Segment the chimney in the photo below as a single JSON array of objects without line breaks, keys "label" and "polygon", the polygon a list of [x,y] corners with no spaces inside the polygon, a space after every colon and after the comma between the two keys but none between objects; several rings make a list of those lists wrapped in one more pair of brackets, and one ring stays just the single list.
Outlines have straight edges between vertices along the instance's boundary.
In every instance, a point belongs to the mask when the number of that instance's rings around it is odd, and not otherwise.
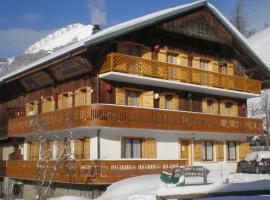
[{"label": "chimney", "polygon": [[92,35],[100,31],[101,31],[101,29],[99,25],[97,24],[96,23],[93,27],[92,31]]}]

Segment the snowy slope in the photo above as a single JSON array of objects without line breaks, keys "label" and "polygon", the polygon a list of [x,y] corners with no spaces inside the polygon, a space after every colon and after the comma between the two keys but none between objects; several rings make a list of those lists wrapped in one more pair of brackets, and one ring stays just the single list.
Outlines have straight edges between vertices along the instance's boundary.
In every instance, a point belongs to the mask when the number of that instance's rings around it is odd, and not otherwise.
[{"label": "snowy slope", "polygon": [[54,32],[27,48],[27,49],[24,54],[31,54],[36,53],[43,50],[46,51],[51,51],[59,47],[82,40],[86,38],[92,34],[92,30],[93,26],[91,25],[83,25],[79,23],[69,25]]},{"label": "snowy slope", "polygon": [[250,45],[255,51],[264,61],[268,66],[270,69],[270,27],[267,28],[255,34],[249,38],[248,37],[248,42]]}]

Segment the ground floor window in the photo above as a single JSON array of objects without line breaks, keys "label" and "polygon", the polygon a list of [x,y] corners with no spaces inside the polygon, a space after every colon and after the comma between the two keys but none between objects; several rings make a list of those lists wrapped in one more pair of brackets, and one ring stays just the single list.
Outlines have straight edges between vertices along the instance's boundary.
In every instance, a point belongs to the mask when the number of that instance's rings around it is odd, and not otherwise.
[{"label": "ground floor window", "polygon": [[202,155],[203,161],[212,161],[213,159],[213,142],[211,141],[203,141],[202,144]]},{"label": "ground floor window", "polygon": [[237,146],[236,142],[227,142],[227,160],[231,161],[236,160],[236,146]]},{"label": "ground floor window", "polygon": [[128,138],[124,138],[122,142],[122,148],[123,146],[122,153],[122,157],[125,158],[142,158],[142,150],[141,152],[142,146],[142,140],[140,139]]}]

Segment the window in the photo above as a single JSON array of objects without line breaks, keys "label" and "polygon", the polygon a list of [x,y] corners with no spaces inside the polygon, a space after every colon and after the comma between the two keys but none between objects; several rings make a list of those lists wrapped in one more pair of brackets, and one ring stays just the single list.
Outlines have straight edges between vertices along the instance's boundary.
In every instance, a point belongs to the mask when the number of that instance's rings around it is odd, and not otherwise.
[{"label": "window", "polygon": [[173,64],[177,64],[177,55],[175,54],[167,54],[167,62]]},{"label": "window", "polygon": [[141,94],[141,92],[139,91],[126,90],[125,101],[125,105],[134,106],[139,106],[139,98]]},{"label": "window", "polygon": [[173,109],[173,95],[165,95],[165,109]]},{"label": "window", "polygon": [[127,53],[129,55],[139,57],[143,56],[142,55],[142,51],[141,47],[133,45],[129,45],[131,46],[128,46],[126,54]]},{"label": "window", "polygon": [[193,61],[192,57],[188,56],[188,66],[191,67],[192,67],[192,59]]},{"label": "window", "polygon": [[142,146],[142,140],[140,139],[128,138],[126,138],[122,140],[122,148],[123,146],[122,153],[123,154],[122,157],[125,158],[142,158],[142,150],[141,152]]},{"label": "window", "polygon": [[207,70],[208,70],[208,64],[209,62],[205,60],[200,60],[200,69]]},{"label": "window", "polygon": [[203,161],[212,161],[213,159],[213,142],[211,141],[203,141],[202,144],[202,155]]},{"label": "window", "polygon": [[236,160],[236,142],[227,142],[227,160],[231,161]]},{"label": "window", "polygon": [[221,65],[220,66],[220,72],[224,74],[227,74],[228,72],[227,68],[227,64],[225,63]]}]

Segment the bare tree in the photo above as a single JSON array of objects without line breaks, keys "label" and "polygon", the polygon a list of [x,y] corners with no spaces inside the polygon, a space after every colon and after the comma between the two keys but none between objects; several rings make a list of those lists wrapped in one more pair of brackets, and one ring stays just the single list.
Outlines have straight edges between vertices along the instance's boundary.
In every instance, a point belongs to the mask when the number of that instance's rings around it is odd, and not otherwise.
[{"label": "bare tree", "polygon": [[[46,200],[49,198],[54,181],[55,176],[59,167],[63,161],[73,161],[73,156],[71,153],[71,141],[74,136],[70,127],[67,134],[57,135],[49,133],[41,135],[42,132],[49,132],[45,131],[44,127],[48,127],[48,120],[41,120],[37,119],[36,124],[36,130],[38,133],[32,140],[38,141],[38,159],[36,163],[37,175],[38,180],[36,185],[37,193],[37,200]],[[57,151],[55,155],[51,150],[49,142],[54,142],[54,147],[55,145]],[[71,127],[72,116],[67,116],[66,120]],[[67,163],[67,169],[69,166]]]},{"label": "bare tree", "polygon": [[247,29],[246,14],[244,12],[244,0],[236,0],[232,13],[232,16],[231,21],[235,26],[243,35],[247,36],[248,32]]},{"label": "bare tree", "polygon": [[261,96],[257,101],[253,101],[249,103],[249,115],[259,117],[263,119],[264,127],[264,129],[266,133],[266,142],[267,148],[269,148],[269,144],[270,128],[270,90],[263,90]]}]

